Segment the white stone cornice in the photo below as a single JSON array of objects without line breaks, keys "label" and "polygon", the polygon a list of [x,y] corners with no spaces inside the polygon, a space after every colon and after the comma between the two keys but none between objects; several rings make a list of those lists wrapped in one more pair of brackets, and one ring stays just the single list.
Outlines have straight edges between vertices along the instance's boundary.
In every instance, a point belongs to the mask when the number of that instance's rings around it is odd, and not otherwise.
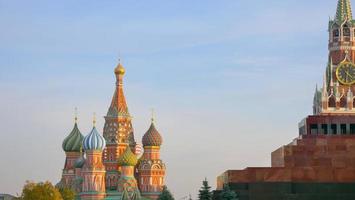
[{"label": "white stone cornice", "polygon": [[340,46],[335,46],[329,47],[329,51],[333,51],[346,50],[355,50],[355,46],[346,45],[342,45]]}]

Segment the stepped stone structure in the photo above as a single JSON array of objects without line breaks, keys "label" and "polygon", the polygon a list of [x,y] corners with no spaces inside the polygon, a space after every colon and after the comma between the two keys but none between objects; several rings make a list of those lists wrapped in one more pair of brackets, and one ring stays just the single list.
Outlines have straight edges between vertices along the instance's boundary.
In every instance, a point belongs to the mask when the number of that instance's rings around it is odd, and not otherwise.
[{"label": "stepped stone structure", "polygon": [[338,0],[337,12],[334,19],[329,21],[329,52],[328,63],[324,75],[323,85],[321,89],[316,88],[313,100],[313,114],[307,117],[299,123],[299,136],[290,143],[272,152],[271,167],[249,167],[243,170],[229,170],[220,175],[217,179],[217,189],[214,193],[214,199],[220,199],[219,193],[223,188],[227,184],[239,194],[241,200],[295,200],[324,200],[328,199],[355,200],[355,75],[355,21],[352,17],[350,0]]},{"label": "stepped stone structure", "polygon": [[114,71],[116,79],[115,91],[105,119],[103,134],[101,135],[95,126],[96,120],[94,120],[94,126],[89,134],[84,137],[78,128],[77,117],[75,117],[75,122],[73,130],[64,140],[62,146],[66,156],[62,177],[57,187],[67,187],[76,191],[76,200],[136,200],[147,199],[156,200],[161,193],[165,184],[165,165],[160,158],[160,148],[163,142],[162,137],[155,127],[153,118],[150,128],[144,135],[142,140],[144,147],[144,151],[142,156],[142,150],[140,145],[136,143],[132,124],[132,118],[129,112],[123,91],[123,78],[126,71],[120,62]]}]

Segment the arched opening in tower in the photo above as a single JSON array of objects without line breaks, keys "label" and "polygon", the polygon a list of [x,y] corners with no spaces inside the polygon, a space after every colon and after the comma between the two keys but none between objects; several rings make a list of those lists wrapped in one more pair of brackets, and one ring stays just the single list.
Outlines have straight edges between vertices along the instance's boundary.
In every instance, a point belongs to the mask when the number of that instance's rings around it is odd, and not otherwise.
[{"label": "arched opening in tower", "polygon": [[328,103],[328,107],[333,108],[337,107],[336,106],[336,100],[334,96],[331,96],[329,99]]},{"label": "arched opening in tower", "polygon": [[347,99],[344,95],[340,100],[340,107],[342,108],[346,108],[347,106]]}]

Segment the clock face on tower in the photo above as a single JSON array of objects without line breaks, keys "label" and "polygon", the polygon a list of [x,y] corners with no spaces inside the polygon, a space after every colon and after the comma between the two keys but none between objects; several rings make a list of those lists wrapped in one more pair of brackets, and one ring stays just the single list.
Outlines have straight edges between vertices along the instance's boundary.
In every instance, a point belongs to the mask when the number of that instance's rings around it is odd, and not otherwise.
[{"label": "clock face on tower", "polygon": [[347,85],[351,85],[355,83],[355,64],[354,64],[350,62],[344,62],[338,65],[336,72],[336,76],[340,83]]}]

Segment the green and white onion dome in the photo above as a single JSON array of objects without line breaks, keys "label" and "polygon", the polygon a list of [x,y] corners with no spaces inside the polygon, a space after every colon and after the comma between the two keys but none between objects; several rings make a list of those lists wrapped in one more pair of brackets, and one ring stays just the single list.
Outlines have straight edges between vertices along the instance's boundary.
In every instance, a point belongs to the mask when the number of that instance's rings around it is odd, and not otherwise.
[{"label": "green and white onion dome", "polygon": [[84,137],[81,133],[78,128],[77,123],[75,123],[74,127],[70,134],[65,138],[62,144],[62,147],[65,152],[80,152],[80,150],[82,146],[82,142]]},{"label": "green and white onion dome", "polygon": [[129,146],[128,145],[125,151],[118,159],[118,165],[123,166],[134,166],[136,165],[138,161],[137,157],[131,150]]},{"label": "green and white onion dome", "polygon": [[86,136],[85,137],[83,141],[83,148],[85,151],[90,150],[102,150],[105,148],[106,144],[104,137],[100,135],[95,126],[94,126],[91,132]]}]

